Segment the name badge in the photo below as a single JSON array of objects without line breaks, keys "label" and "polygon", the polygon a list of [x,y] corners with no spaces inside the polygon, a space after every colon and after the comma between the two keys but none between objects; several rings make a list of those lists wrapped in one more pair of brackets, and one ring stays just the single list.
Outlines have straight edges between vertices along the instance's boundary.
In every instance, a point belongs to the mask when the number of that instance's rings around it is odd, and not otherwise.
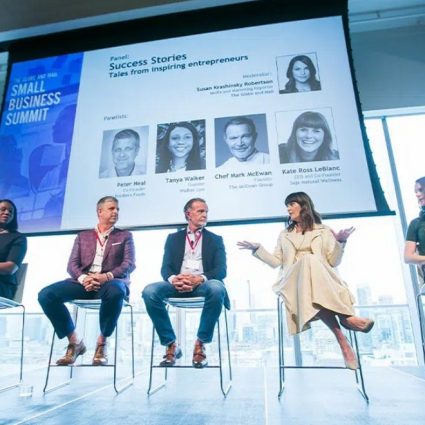
[{"label": "name badge", "polygon": [[196,260],[190,259],[186,261],[186,268],[191,269],[191,270],[196,271],[200,270],[200,262]]}]

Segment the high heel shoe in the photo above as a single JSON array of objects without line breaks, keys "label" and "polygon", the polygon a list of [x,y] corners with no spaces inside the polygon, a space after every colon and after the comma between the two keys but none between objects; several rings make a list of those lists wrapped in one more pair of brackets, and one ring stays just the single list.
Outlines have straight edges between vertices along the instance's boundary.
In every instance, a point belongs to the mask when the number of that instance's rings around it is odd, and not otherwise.
[{"label": "high heel shoe", "polygon": [[345,328],[352,331],[357,331],[365,333],[367,333],[372,329],[374,325],[374,321],[372,319],[362,318],[354,316],[348,316],[350,317],[346,317],[340,318],[340,324]]},{"label": "high heel shoe", "polygon": [[357,359],[354,359],[350,360],[344,359],[345,365],[347,369],[353,370],[357,370],[358,368],[358,363]]}]

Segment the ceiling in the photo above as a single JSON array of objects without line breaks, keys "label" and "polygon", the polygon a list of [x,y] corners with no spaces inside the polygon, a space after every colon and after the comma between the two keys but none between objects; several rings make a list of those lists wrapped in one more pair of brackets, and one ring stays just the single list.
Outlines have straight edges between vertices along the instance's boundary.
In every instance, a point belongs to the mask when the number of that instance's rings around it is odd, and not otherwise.
[{"label": "ceiling", "polygon": [[[0,42],[7,41],[37,35],[138,18],[209,7],[227,4],[259,0],[108,0],[14,0],[0,0]],[[394,27],[418,25],[425,25],[425,0],[348,0],[351,31],[366,31]]]}]

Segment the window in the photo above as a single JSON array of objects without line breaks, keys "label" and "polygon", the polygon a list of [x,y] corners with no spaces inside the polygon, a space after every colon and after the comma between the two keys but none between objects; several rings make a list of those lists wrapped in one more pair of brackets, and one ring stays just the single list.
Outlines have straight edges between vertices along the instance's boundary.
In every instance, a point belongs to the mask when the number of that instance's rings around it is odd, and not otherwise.
[{"label": "window", "polygon": [[[409,310],[405,288],[411,284],[407,268],[403,263],[404,234],[398,213],[396,216],[332,220],[325,222],[334,229],[355,226],[356,230],[347,244],[345,256],[339,270],[357,299],[359,314],[375,318],[376,326],[370,334],[360,336],[361,351],[367,363],[378,365],[399,364],[412,365],[417,363],[410,315],[417,313],[413,309]],[[232,305],[229,319],[233,350],[239,365],[255,365],[267,358],[274,362],[277,355],[276,299],[271,287],[278,273],[252,257],[249,251],[237,249],[236,242],[240,240],[259,241],[268,249],[273,250],[278,236],[284,225],[279,223],[214,227],[210,229],[224,237],[228,260],[228,276],[226,281]],[[29,264],[24,299],[27,310],[31,313],[27,330],[27,350],[46,352],[46,346],[50,343],[51,331],[48,321],[42,316],[37,300],[37,293],[44,285],[63,279],[66,275],[66,266],[74,236],[32,237],[29,241],[29,248],[26,260]],[[408,222],[418,213],[413,189],[414,180],[424,175],[425,145],[422,140],[425,129],[425,115],[386,117]],[[160,271],[164,241],[170,230],[134,231],[137,257],[137,270],[132,274],[131,299],[138,314],[136,329],[139,351],[138,355],[146,356],[150,342],[150,321],[146,316],[140,294],[146,284],[160,280]],[[391,209],[399,212],[381,119],[368,119],[366,123],[374,158],[385,194]],[[312,333],[302,335],[302,349],[307,359],[313,358],[318,361],[340,357],[335,343],[319,324],[314,324]],[[15,322],[11,314],[1,321],[6,339]],[[197,320],[191,320],[193,332],[187,332],[187,344],[191,343],[195,335]],[[292,338],[286,338],[287,351],[292,351]],[[91,321],[93,328],[92,335],[96,333],[97,319]],[[282,194],[282,216],[286,213]],[[1,362],[8,363],[3,359],[7,352],[3,351]]]}]

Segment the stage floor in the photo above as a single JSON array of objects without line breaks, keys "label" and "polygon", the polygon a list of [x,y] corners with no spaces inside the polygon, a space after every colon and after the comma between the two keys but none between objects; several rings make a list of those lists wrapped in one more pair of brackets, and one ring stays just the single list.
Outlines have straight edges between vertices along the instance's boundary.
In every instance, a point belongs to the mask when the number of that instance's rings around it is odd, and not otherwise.
[{"label": "stage floor", "polygon": [[[118,425],[207,425],[262,425],[333,425],[423,425],[425,421],[425,368],[404,368],[364,368],[365,383],[370,400],[367,404],[357,389],[353,372],[346,370],[290,370],[286,372],[286,385],[282,397],[278,401],[278,369],[273,367],[243,368],[235,367],[233,371],[233,387],[225,400],[220,390],[218,369],[200,370],[188,369],[170,370],[167,385],[152,396],[147,397],[148,374],[146,369],[138,371],[133,385],[119,395],[115,394],[112,385],[112,368],[78,368],[71,384],[47,394],[42,393],[45,376],[45,369],[25,374],[25,384],[34,386],[32,397],[20,397],[18,388],[0,393],[0,424],[87,425],[113,424]],[[65,375],[65,369],[54,368],[52,379]],[[162,378],[162,371],[156,369],[156,378]]]}]

